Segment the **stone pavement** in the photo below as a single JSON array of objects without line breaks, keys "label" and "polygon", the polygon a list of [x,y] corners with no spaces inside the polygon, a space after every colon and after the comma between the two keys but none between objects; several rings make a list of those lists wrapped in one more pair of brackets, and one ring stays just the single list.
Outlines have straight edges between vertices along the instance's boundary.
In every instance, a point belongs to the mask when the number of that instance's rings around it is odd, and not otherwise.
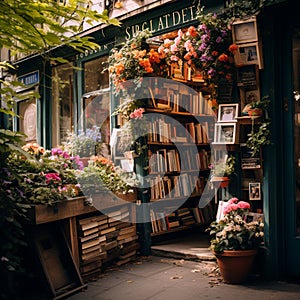
[{"label": "stone pavement", "polygon": [[239,299],[248,300],[287,300],[300,300],[300,285],[283,282],[266,282],[259,278],[251,278],[243,284],[239,285],[224,284],[217,268],[215,261],[196,261],[156,256],[145,257],[117,268],[112,268],[107,270],[96,280],[89,283],[87,289],[65,298],[69,300],[183,300],[213,299],[226,300]]}]

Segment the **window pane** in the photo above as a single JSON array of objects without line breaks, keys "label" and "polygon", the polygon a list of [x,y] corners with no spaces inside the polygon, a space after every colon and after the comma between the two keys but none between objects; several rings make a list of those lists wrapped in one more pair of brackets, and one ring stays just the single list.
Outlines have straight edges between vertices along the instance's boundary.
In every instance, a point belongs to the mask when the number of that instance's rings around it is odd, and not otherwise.
[{"label": "window pane", "polygon": [[109,80],[108,71],[102,72],[104,68],[102,64],[103,62],[107,61],[108,57],[109,56],[104,56],[99,58],[98,58],[85,63],[84,66],[84,93],[88,93],[94,91],[106,88],[110,87],[109,86]]},{"label": "window pane", "polygon": [[62,144],[62,142],[66,136],[66,132],[69,130],[71,131],[74,124],[73,123],[73,73],[72,64],[65,64],[60,66],[53,68],[52,77],[52,146],[58,146]]}]

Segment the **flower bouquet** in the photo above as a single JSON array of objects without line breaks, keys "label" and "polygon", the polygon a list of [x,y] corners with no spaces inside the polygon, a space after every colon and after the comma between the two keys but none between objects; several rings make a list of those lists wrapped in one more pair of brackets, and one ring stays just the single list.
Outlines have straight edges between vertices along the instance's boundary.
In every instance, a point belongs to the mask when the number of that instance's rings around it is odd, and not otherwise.
[{"label": "flower bouquet", "polygon": [[262,220],[247,222],[246,217],[251,205],[248,202],[240,201],[236,198],[232,198],[227,203],[223,211],[224,215],[219,221],[213,221],[207,229],[207,230],[212,238],[210,242],[210,249],[217,253],[221,253],[225,250],[243,250],[256,249],[263,244],[264,234],[264,224]]}]

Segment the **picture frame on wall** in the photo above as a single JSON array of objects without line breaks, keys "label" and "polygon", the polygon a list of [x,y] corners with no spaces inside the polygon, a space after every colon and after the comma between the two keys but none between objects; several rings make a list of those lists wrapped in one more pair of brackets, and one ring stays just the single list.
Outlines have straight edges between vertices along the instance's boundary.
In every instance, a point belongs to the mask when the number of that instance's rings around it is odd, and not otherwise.
[{"label": "picture frame on wall", "polygon": [[243,44],[238,45],[237,51],[235,55],[234,54],[235,64],[238,66],[253,65],[258,65],[259,69],[262,69],[262,65],[261,54],[260,48],[258,42],[253,43]]},{"label": "picture frame on wall", "polygon": [[253,88],[257,88],[258,86],[258,79],[259,75],[258,66],[254,64],[252,65],[248,65],[237,68],[237,85],[238,87]]},{"label": "picture frame on wall", "polygon": [[238,108],[239,104],[233,103],[235,104],[220,104],[218,110],[218,122],[235,122],[238,120],[236,119],[238,116]]},{"label": "picture frame on wall", "polygon": [[112,154],[114,159],[124,159],[124,154],[125,152],[130,150],[130,137],[129,135],[127,140],[125,135],[124,137],[124,131],[120,128],[114,128],[111,136],[110,145]]},{"label": "picture frame on wall", "polygon": [[232,34],[233,42],[237,44],[242,43],[246,43],[259,41],[258,40],[257,22],[255,16],[252,17],[245,20],[239,20],[235,21],[232,25]]},{"label": "picture frame on wall", "polygon": [[218,123],[216,124],[215,125],[215,132],[214,143],[219,144],[233,144],[235,143],[236,135],[236,123]]},{"label": "picture frame on wall", "polygon": [[261,200],[261,186],[260,182],[250,182],[249,185],[249,200],[253,201],[257,200]]}]

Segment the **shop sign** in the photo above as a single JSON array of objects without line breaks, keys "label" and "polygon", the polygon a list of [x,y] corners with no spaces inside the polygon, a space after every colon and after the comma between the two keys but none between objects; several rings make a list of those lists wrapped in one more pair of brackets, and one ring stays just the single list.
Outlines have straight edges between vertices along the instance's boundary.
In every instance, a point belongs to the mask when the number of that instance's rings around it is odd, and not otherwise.
[{"label": "shop sign", "polygon": [[114,44],[112,43],[114,42],[111,42],[107,44],[100,45],[97,48],[89,50],[85,50],[85,51],[81,53],[76,55],[76,60],[85,58],[95,54],[107,51],[112,49]]},{"label": "shop sign", "polygon": [[20,81],[23,85],[27,86],[31,86],[35,84],[39,83],[39,70],[32,72],[18,77],[18,81]]},{"label": "shop sign", "polygon": [[196,20],[196,15],[197,9],[195,5],[190,6],[180,10],[174,11],[158,17],[133,25],[126,27],[125,31],[126,33],[126,39],[132,38],[135,33],[139,31],[148,30],[152,33],[157,33],[171,28],[179,25],[183,25],[192,21]]}]

